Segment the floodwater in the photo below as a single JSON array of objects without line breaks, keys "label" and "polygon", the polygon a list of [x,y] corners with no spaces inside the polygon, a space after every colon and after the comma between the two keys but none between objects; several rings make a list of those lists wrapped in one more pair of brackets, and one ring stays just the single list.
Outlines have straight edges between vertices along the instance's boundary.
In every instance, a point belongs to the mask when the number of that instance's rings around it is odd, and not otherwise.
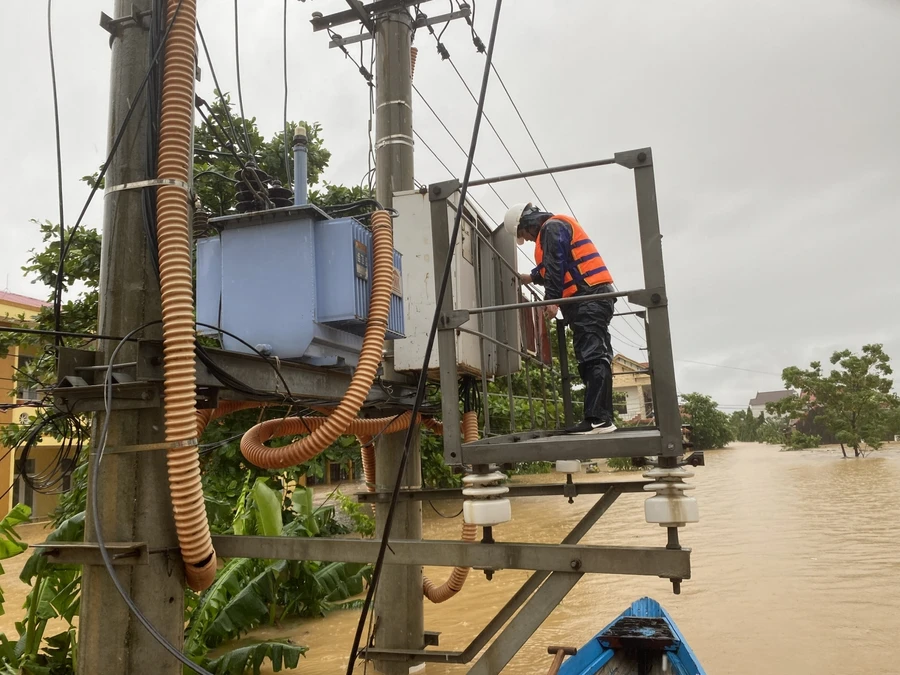
[{"label": "floodwater", "polygon": [[[639,596],[650,595],[665,605],[710,675],[836,675],[840,674],[895,675],[900,672],[900,478],[900,448],[883,449],[862,460],[840,458],[840,451],[781,452],[773,446],[736,444],[728,449],[706,452],[707,466],[696,469],[694,495],[700,502],[701,522],[682,529],[682,545],[692,548],[693,578],[683,584],[681,596],[673,595],[668,580],[646,577],[586,575],[504,671],[518,675],[545,674],[550,665],[547,645],[581,645]],[[441,649],[462,649],[519,587],[528,572],[500,571],[489,583],[480,572],[473,572],[461,594],[441,605],[425,604],[425,629],[441,632]],[[302,672],[317,675],[344,674],[358,614],[340,611],[322,619],[257,631],[257,637],[289,636],[310,648]],[[495,538],[509,541],[556,542],[589,509],[590,497],[578,497],[571,506],[562,497],[514,499],[513,522],[495,528]],[[642,495],[622,495],[583,541],[590,544],[664,546],[666,530],[644,523]],[[440,519],[426,503],[424,532],[427,538],[456,538],[461,526],[458,520]],[[427,675],[466,673],[466,667],[428,664]],[[639,473],[582,475],[579,480],[632,480]],[[447,568],[425,568],[431,579],[444,580]],[[444,502],[435,505],[449,516],[459,510],[458,504]],[[530,482],[559,480],[552,475],[520,477]]]},{"label": "floodwater", "polygon": [[[900,448],[883,449],[864,459],[841,459],[839,451],[782,452],[768,445],[736,444],[730,448],[706,453],[707,465],[696,470],[694,495],[700,502],[701,523],[682,529],[682,544],[692,548],[693,578],[683,584],[681,596],[673,596],[668,580],[646,577],[586,575],[504,671],[519,675],[544,674],[551,664],[545,648],[550,644],[581,645],[635,599],[648,594],[667,607],[710,675],[757,675],[761,673],[800,675],[893,675],[899,672],[900,600]],[[463,593],[441,605],[425,604],[425,629],[441,632],[441,649],[462,649],[527,578],[527,571],[500,571],[489,583],[480,572],[472,572]],[[255,631],[249,638],[288,637],[311,648],[300,667],[308,675],[337,675],[345,671],[358,613],[336,612],[323,619],[296,621]],[[513,522],[494,529],[497,540],[550,543],[560,540],[590,506],[592,497],[578,497],[571,506],[562,497],[514,499]],[[664,546],[666,530],[644,523],[642,495],[623,495],[583,541],[591,544]],[[24,556],[3,563],[8,575],[0,578],[6,597],[7,614],[0,618],[1,629],[11,632],[26,590],[13,582]],[[425,537],[448,539],[458,537],[461,521],[441,518],[425,504]],[[637,473],[581,475],[578,480],[635,480]],[[466,667],[428,664],[427,675],[466,673]],[[448,516],[459,511],[459,503],[439,502],[434,505]],[[562,480],[554,475],[518,477],[518,481],[541,482]],[[426,567],[426,574],[441,582],[450,570]],[[37,541],[42,537],[28,530],[28,538]]]}]

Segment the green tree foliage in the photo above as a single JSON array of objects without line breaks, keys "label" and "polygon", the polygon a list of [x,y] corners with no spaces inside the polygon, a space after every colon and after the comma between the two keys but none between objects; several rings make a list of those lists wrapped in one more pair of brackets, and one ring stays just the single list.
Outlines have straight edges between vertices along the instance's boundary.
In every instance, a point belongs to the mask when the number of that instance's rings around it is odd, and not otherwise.
[{"label": "green tree foliage", "polygon": [[735,439],[728,415],[718,410],[717,404],[711,397],[697,393],[682,395],[683,402],[683,423],[692,425],[691,438],[696,450],[721,448]]},{"label": "green tree foliage", "polygon": [[[235,132],[242,139],[244,128],[255,152],[254,160],[260,169],[281,181],[283,185],[290,185],[284,161],[284,138],[281,132],[276,133],[267,142],[258,129],[255,118],[245,119],[234,113],[229,95],[225,95],[209,105],[214,115],[207,114],[208,123],[204,120],[195,129],[195,148],[217,153],[213,155],[198,151],[194,156],[195,191],[205,209],[215,215],[224,215],[233,209],[235,202],[235,173],[241,169],[231,151],[230,143]],[[311,186],[317,184],[331,157],[331,153],[324,147],[322,136],[322,126],[318,123],[301,122],[289,124],[291,129],[298,125],[306,127],[308,140],[308,181]],[[293,172],[293,151],[288,147],[288,163]]]},{"label": "green tree foliage", "polygon": [[799,450],[819,447],[821,439],[820,436],[803,433],[796,429],[792,429],[787,439],[783,449],[790,450]]},{"label": "green tree foliage", "polygon": [[757,440],[762,443],[777,445],[785,445],[791,432],[790,421],[786,418],[770,415],[760,426],[757,431]]},{"label": "green tree foliage", "polygon": [[731,414],[730,422],[735,440],[743,442],[756,442],[760,441],[760,430],[765,422],[765,417],[763,413],[755,417],[749,405],[746,411],[736,411]]},{"label": "green tree foliage", "polygon": [[868,449],[878,449],[889,436],[900,402],[892,387],[890,359],[880,344],[864,345],[860,354],[845,350],[833,352],[830,360],[831,370],[825,375],[821,362],[813,361],[808,369],[793,367],[786,368],[782,375],[785,385],[800,392],[799,396],[779,401],[766,407],[774,412],[794,418],[804,415],[814,408],[819,410],[818,418],[837,439],[846,457],[845,445],[853,449],[856,457],[864,456]]}]

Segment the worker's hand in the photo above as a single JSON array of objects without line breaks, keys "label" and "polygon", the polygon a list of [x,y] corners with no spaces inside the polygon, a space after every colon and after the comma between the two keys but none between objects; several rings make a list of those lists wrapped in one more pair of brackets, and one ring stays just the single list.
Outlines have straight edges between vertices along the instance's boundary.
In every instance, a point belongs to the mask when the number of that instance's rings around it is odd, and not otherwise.
[{"label": "worker's hand", "polygon": [[520,285],[530,284],[533,280],[531,274],[519,274],[518,277]]},{"label": "worker's hand", "polygon": [[545,314],[547,318],[551,319],[555,318],[559,310],[559,306],[554,304],[555,305],[548,305],[544,307]]}]

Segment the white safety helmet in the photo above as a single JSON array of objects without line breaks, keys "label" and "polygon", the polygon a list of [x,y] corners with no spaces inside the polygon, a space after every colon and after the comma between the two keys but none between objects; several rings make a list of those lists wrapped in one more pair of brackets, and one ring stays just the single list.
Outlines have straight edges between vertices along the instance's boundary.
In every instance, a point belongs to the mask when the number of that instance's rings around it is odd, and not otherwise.
[{"label": "white safety helmet", "polygon": [[505,230],[515,237],[520,245],[524,243],[524,239],[518,236],[518,231],[520,220],[524,212],[533,206],[532,202],[514,204],[507,212],[504,217],[503,223]]}]

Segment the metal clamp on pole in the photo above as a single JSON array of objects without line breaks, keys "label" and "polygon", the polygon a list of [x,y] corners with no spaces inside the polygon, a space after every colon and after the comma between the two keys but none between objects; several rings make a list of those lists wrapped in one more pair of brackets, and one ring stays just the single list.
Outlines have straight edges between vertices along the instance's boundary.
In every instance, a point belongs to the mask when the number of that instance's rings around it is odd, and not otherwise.
[{"label": "metal clamp on pole", "polygon": [[156,178],[140,181],[135,181],[105,188],[104,195],[124,190],[141,189],[148,187],[169,186],[180,187],[189,193],[192,187],[185,181],[174,179],[163,179]]},{"label": "metal clamp on pole", "polygon": [[151,14],[151,10],[140,10],[132,4],[131,9],[131,14],[114,19],[104,12],[101,13],[99,25],[110,34],[110,47],[115,38],[120,37],[121,28],[131,24],[146,30],[144,25],[143,18]]},{"label": "metal clamp on pole", "polygon": [[139,452],[161,450],[166,450],[196,446],[198,445],[198,439],[194,438],[195,439],[167,442],[152,443],[146,444],[123,445],[112,447],[108,447],[104,450],[104,454],[109,454]]}]

